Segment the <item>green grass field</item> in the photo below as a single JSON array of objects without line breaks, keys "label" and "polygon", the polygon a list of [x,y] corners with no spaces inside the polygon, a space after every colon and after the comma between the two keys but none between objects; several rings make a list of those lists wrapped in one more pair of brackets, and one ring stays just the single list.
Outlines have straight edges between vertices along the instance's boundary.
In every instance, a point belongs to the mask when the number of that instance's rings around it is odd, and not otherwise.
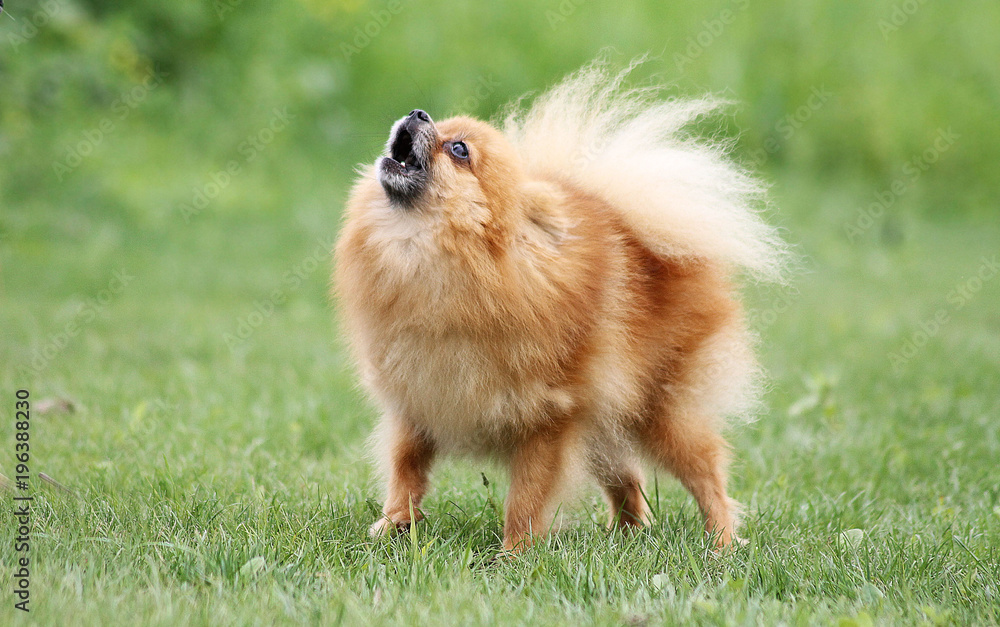
[{"label": "green grass field", "polygon": [[[838,236],[832,215],[817,213],[787,226],[811,260],[791,291],[758,290],[754,312],[764,333],[763,359],[774,376],[769,409],[754,425],[735,429],[734,495],[749,506],[745,529],[751,545],[721,558],[708,552],[693,503],[667,476],[658,476],[653,528],[632,539],[609,534],[600,527],[605,508],[591,491],[569,512],[565,529],[515,562],[488,563],[499,545],[504,479],[496,469],[467,462],[442,466],[426,507],[428,522],[395,542],[373,542],[364,533],[376,513],[379,493],[364,455],[363,438],[374,417],[353,387],[325,294],[328,259],[324,252],[310,275],[316,242],[303,231],[247,252],[244,241],[283,226],[279,219],[249,226],[221,221],[204,227],[203,238],[169,248],[154,241],[122,251],[96,240],[58,246],[27,243],[3,289],[4,414],[13,416],[15,389],[26,387],[36,408],[42,399],[71,399],[77,410],[32,414],[32,467],[74,490],[75,498],[32,478],[36,492],[30,620],[38,624],[140,624],[421,623],[727,623],[882,623],[991,624],[999,621],[1000,508],[997,369],[1000,280],[988,282],[958,311],[947,295],[977,272],[983,255],[997,256],[998,228],[910,223],[906,243],[889,248],[867,241],[852,248]],[[73,321],[78,301],[98,297],[119,268],[134,278],[36,375],[18,373],[47,338]],[[951,317],[896,375],[889,359],[942,307]],[[245,341],[225,341],[277,288],[288,295]],[[0,521],[3,563],[13,564],[15,527],[6,507]],[[3,569],[4,616],[12,617],[12,570]],[[3,421],[4,459],[13,459],[13,421]],[[282,279],[298,265],[305,278],[297,289]],[[23,217],[24,232],[45,228],[42,219]],[[778,187],[781,205],[807,203],[809,197],[784,196]],[[144,236],[123,229],[122,240]],[[336,228],[332,211],[324,230]]]},{"label": "green grass field", "polygon": [[[996,186],[1000,139],[997,4],[971,1],[957,20],[943,4],[927,3],[884,37],[877,25],[896,5],[777,2],[623,8],[611,18],[592,4],[511,2],[514,12],[409,5],[353,58],[341,49],[383,4],[298,2],[269,8],[229,1],[230,15],[206,6],[136,2],[127,8],[67,0],[37,34],[14,46],[4,15],[0,78],[0,473],[15,478],[15,391],[29,389],[32,503],[30,613],[16,611],[16,486],[0,487],[0,625],[526,624],[1000,625],[1000,235]],[[734,427],[733,496],[748,506],[743,531],[750,545],[720,556],[710,552],[692,499],[662,472],[650,484],[655,523],[633,538],[604,531],[605,506],[589,487],[566,509],[562,529],[517,560],[493,560],[500,543],[505,480],[499,469],[465,460],[441,464],[424,507],[428,521],[390,542],[366,537],[381,497],[364,444],[376,415],[356,388],[327,295],[331,249],[353,164],[375,156],[393,119],[421,102],[433,114],[468,107],[482,116],[526,90],[542,88],[609,45],[619,47],[619,60],[652,50],[648,73],[671,84],[674,93],[724,92],[741,103],[722,131],[739,137],[737,154],[773,183],[773,216],[804,261],[790,288],[751,286],[746,296],[771,381],[767,408],[754,424]],[[679,70],[674,57],[729,6],[736,20]],[[112,125],[74,166],[70,154],[107,117]],[[817,85],[833,94],[815,107],[806,104]],[[165,71],[163,82],[144,82],[149,66]],[[41,3],[17,16],[21,28]]]}]

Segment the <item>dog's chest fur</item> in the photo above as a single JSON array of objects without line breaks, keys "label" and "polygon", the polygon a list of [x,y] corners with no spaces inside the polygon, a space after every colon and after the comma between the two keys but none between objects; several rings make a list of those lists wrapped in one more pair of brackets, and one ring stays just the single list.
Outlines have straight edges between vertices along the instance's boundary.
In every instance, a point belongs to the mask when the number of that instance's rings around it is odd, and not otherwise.
[{"label": "dog's chest fur", "polygon": [[369,242],[376,252],[382,270],[380,292],[389,293],[379,314],[364,316],[367,325],[363,332],[366,377],[382,403],[424,429],[444,448],[480,453],[502,445],[516,433],[552,416],[554,412],[569,412],[574,400],[564,381],[558,357],[566,353],[565,339],[550,326],[540,333],[539,327],[517,323],[531,303],[518,302],[518,285],[504,284],[504,277],[486,265],[469,268],[467,259],[454,259],[427,230],[408,238],[402,225],[371,234]]}]

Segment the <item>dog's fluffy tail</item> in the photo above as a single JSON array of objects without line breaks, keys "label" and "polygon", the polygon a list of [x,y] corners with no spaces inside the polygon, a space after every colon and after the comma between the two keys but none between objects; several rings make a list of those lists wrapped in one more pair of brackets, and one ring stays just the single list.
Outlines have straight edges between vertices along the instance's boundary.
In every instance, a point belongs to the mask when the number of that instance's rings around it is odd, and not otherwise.
[{"label": "dog's fluffy tail", "polygon": [[609,70],[605,62],[598,61],[580,70],[538,98],[526,111],[515,104],[503,124],[505,134],[522,156],[528,172],[538,172],[566,180],[610,203],[653,252],[671,259],[704,259],[720,262],[755,279],[780,280],[789,254],[778,233],[761,219],[760,212],[765,205],[764,186],[726,157],[732,142],[694,138],[689,131],[691,124],[717,111],[722,102],[708,98],[693,100],[657,100],[657,89],[624,89],[621,84],[635,65],[617,74]]}]

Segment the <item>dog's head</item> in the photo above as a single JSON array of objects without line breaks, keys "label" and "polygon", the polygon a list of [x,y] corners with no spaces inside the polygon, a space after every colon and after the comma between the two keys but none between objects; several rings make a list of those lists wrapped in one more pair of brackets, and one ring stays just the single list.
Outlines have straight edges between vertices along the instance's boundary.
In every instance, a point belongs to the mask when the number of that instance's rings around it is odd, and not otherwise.
[{"label": "dog's head", "polygon": [[516,152],[501,133],[488,124],[466,117],[453,117],[436,125],[425,111],[417,109],[395,123],[386,146],[386,152],[376,163],[376,177],[389,201],[400,211],[422,210],[479,213],[486,210],[495,221],[516,206],[523,195],[525,178]]}]

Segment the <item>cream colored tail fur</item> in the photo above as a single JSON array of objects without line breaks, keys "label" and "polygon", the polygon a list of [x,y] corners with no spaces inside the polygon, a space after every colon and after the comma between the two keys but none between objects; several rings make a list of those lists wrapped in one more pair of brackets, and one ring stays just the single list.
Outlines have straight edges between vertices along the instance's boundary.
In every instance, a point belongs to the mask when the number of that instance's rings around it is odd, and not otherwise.
[{"label": "cream colored tail fur", "polygon": [[788,256],[787,249],[775,230],[759,217],[764,203],[764,186],[727,158],[727,143],[695,138],[688,131],[692,123],[718,110],[721,102],[708,98],[693,100],[657,100],[657,89],[624,89],[622,83],[634,66],[616,74],[608,70],[605,62],[597,61],[574,74],[536,99],[531,108],[510,110],[502,126],[507,137],[521,154],[528,172],[540,172],[565,179],[612,204],[647,246],[657,254],[670,258],[700,258],[720,262],[757,280],[780,280]]}]

